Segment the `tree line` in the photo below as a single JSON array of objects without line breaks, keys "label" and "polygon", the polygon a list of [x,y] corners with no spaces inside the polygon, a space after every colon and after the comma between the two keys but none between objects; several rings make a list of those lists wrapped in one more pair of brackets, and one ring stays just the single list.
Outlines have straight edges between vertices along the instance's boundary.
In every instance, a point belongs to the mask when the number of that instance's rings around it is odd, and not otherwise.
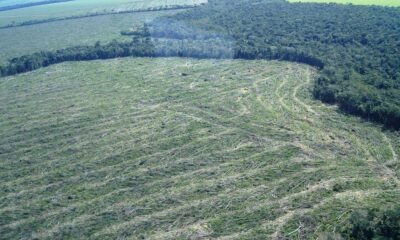
[{"label": "tree line", "polygon": [[43,67],[67,61],[83,61],[101,59],[108,59],[121,57],[134,56],[138,57],[143,56],[153,56],[153,47],[149,39],[141,39],[137,41],[127,42],[120,42],[114,41],[103,45],[99,42],[91,46],[80,46],[72,47],[55,51],[43,51],[11,59],[7,66],[0,66],[0,72],[1,76],[8,76],[31,71]]},{"label": "tree line", "polygon": [[187,57],[203,59],[232,59],[236,58],[245,59],[269,59],[293,61],[300,62],[312,65],[316,67],[323,67],[323,63],[319,60],[303,53],[298,53],[289,49],[280,48],[278,49],[266,49],[263,53],[256,55],[243,49],[238,49],[232,40],[228,39],[211,39],[203,40],[183,39],[153,38],[144,33],[134,36],[130,42],[124,42],[114,41],[104,44],[98,42],[94,45],[72,47],[55,51],[43,51],[11,59],[6,66],[0,66],[0,76],[8,76],[31,71],[51,65],[68,61],[82,61],[128,57]]}]

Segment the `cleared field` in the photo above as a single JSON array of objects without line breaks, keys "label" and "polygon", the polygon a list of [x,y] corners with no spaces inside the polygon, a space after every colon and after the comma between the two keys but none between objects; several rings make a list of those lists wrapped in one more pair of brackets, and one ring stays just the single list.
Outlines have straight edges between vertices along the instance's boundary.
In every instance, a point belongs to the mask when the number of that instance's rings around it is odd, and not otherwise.
[{"label": "cleared field", "polygon": [[398,205],[400,199],[398,159],[400,136],[382,131],[374,125],[337,113],[335,108],[310,99],[308,88],[315,75],[314,69],[304,65],[271,61],[212,60],[131,58],[102,61],[65,63],[26,74],[0,79],[0,192],[0,234],[1,238],[76,239],[80,238],[125,239],[194,239],[209,238],[232,239],[267,239],[282,236],[295,239],[301,237],[314,238],[324,232],[333,232],[355,209]]},{"label": "cleared field", "polygon": [[44,0],[0,0],[0,7],[8,6],[18,4],[22,4],[31,3],[40,2]]},{"label": "cleared field", "polygon": [[74,1],[72,0],[45,0],[43,1],[34,2],[22,3],[17,3],[10,5],[4,6],[0,6],[0,11],[8,11],[22,8],[26,8],[36,6],[52,4],[57,3],[70,1]]},{"label": "cleared field", "polygon": [[40,51],[55,50],[80,45],[94,44],[98,41],[104,43],[112,41],[114,39],[119,40],[132,39],[126,36],[121,36],[120,31],[131,27],[135,25],[141,25],[145,22],[150,22],[156,17],[174,14],[183,10],[172,10],[170,11],[159,11],[131,13],[111,15],[97,16],[88,18],[67,20],[14,28],[0,29],[0,61],[0,65],[4,65],[8,59]]},{"label": "cleared field", "polygon": [[66,2],[32,7],[3,12],[0,13],[0,27],[14,22],[16,23],[34,20],[54,18],[58,18],[83,15],[89,13],[95,13],[114,12],[132,10],[136,10],[177,5],[192,5],[206,3],[208,0],[115,0],[75,0],[77,1]]},{"label": "cleared field", "polygon": [[287,0],[290,2],[307,2],[326,3],[334,3],[347,4],[364,5],[377,5],[382,6],[399,7],[400,5],[400,1],[396,0]]}]

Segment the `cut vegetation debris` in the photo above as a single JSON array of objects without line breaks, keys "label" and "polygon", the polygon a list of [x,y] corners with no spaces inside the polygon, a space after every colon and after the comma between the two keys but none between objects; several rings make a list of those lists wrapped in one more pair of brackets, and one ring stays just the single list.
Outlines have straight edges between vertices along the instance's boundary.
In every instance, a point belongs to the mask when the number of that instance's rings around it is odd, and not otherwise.
[{"label": "cut vegetation debris", "polygon": [[89,238],[119,239],[127,238],[162,239],[217,239],[315,238],[329,235],[350,220],[354,210],[399,206],[399,137],[395,133],[383,132],[373,124],[363,122],[357,118],[340,114],[333,108],[312,100],[309,89],[317,72],[309,66],[275,61],[203,60],[168,58],[127,58],[102,61],[63,63],[25,74],[3,78],[0,82],[0,179],[0,237],[6,239],[66,239]]}]

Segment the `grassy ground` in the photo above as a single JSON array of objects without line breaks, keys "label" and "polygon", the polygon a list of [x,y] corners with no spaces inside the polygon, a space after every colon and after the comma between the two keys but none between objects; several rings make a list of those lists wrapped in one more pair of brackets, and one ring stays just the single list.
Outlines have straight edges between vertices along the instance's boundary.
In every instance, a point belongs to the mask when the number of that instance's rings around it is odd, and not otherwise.
[{"label": "grassy ground", "polygon": [[135,25],[141,25],[145,22],[149,22],[157,17],[169,14],[174,14],[182,10],[172,10],[170,11],[159,11],[110,15],[92,17],[88,18],[60,21],[28,26],[4,29],[0,29],[0,64],[4,65],[8,59],[39,51],[54,50],[80,45],[94,44],[99,40],[103,43],[108,42],[114,39],[121,40],[125,39],[130,40],[130,37],[121,36],[120,31],[127,29]]},{"label": "grassy ground", "polygon": [[398,204],[400,198],[399,183],[399,135],[382,131],[372,124],[337,113],[335,107],[323,105],[311,99],[308,88],[316,72],[308,66],[282,62],[225,60],[155,59],[144,58],[103,61],[65,63],[22,75],[0,79],[0,179],[0,237],[6,239],[19,239],[23,238],[54,239],[100,238],[107,239],[190,239],[212,238],[229,239],[267,239],[285,236],[295,239],[299,237],[314,238],[325,232],[333,232],[349,215],[355,209]]},{"label": "grassy ground", "polygon": [[336,3],[347,4],[351,3],[357,5],[378,5],[382,6],[399,7],[400,5],[400,1],[396,0],[287,0],[290,2],[309,2],[328,3]]},{"label": "grassy ground", "polygon": [[75,0],[77,1],[66,2],[54,4],[38,6],[26,8],[3,12],[0,13],[0,27],[14,22],[17,23],[32,20],[66,17],[71,16],[83,15],[87,13],[94,13],[113,12],[131,10],[147,9],[154,7],[161,7],[175,5],[190,5],[199,4],[207,2],[206,0],[111,0]]}]

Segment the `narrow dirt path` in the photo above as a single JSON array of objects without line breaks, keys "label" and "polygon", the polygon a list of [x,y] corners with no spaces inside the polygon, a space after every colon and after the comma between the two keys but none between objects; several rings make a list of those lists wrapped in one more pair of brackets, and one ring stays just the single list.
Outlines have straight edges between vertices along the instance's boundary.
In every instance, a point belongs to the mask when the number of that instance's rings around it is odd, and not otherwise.
[{"label": "narrow dirt path", "polygon": [[[389,175],[391,179],[393,179],[397,186],[400,186],[400,181],[395,171],[388,167],[383,163],[379,163],[379,166]],[[398,160],[398,156],[390,140],[385,133],[382,133],[383,140],[387,143],[387,145],[391,152],[392,156],[392,161],[397,162]]]},{"label": "narrow dirt path", "polygon": [[278,87],[275,91],[275,94],[278,98],[278,100],[282,107],[288,111],[292,111],[291,110],[288,105],[287,106],[285,102],[284,101],[285,96],[286,98],[286,94],[281,94],[280,92],[283,87],[287,84],[287,79],[285,78]]},{"label": "narrow dirt path", "polygon": [[312,107],[301,100],[297,97],[298,91],[301,88],[305,86],[310,84],[311,82],[312,77],[311,76],[310,69],[307,69],[307,73],[306,75],[307,79],[306,81],[301,83],[295,87],[293,92],[292,95],[293,98],[295,102],[302,106],[309,112],[313,113],[313,114],[318,116],[319,114],[312,109]]},{"label": "narrow dirt path", "polygon": [[393,161],[398,161],[398,156],[394,149],[394,148],[390,140],[385,133],[382,133],[383,140],[386,142],[387,142],[389,148],[393,157]]},{"label": "narrow dirt path", "polygon": [[[370,169],[374,171],[378,171],[381,178],[388,180],[394,180],[392,181],[396,183],[396,185],[400,186],[400,181],[393,170],[388,167],[383,163],[379,161],[376,157],[374,157],[370,150],[368,145],[367,145],[362,142],[362,138],[355,133],[351,133],[351,134],[359,148],[360,149],[364,152],[366,159],[367,164],[369,165]],[[382,133],[384,139],[387,143],[389,148],[394,151],[392,152],[393,155],[393,159],[397,159],[397,157],[396,153],[395,153],[392,145],[386,135]]]}]

